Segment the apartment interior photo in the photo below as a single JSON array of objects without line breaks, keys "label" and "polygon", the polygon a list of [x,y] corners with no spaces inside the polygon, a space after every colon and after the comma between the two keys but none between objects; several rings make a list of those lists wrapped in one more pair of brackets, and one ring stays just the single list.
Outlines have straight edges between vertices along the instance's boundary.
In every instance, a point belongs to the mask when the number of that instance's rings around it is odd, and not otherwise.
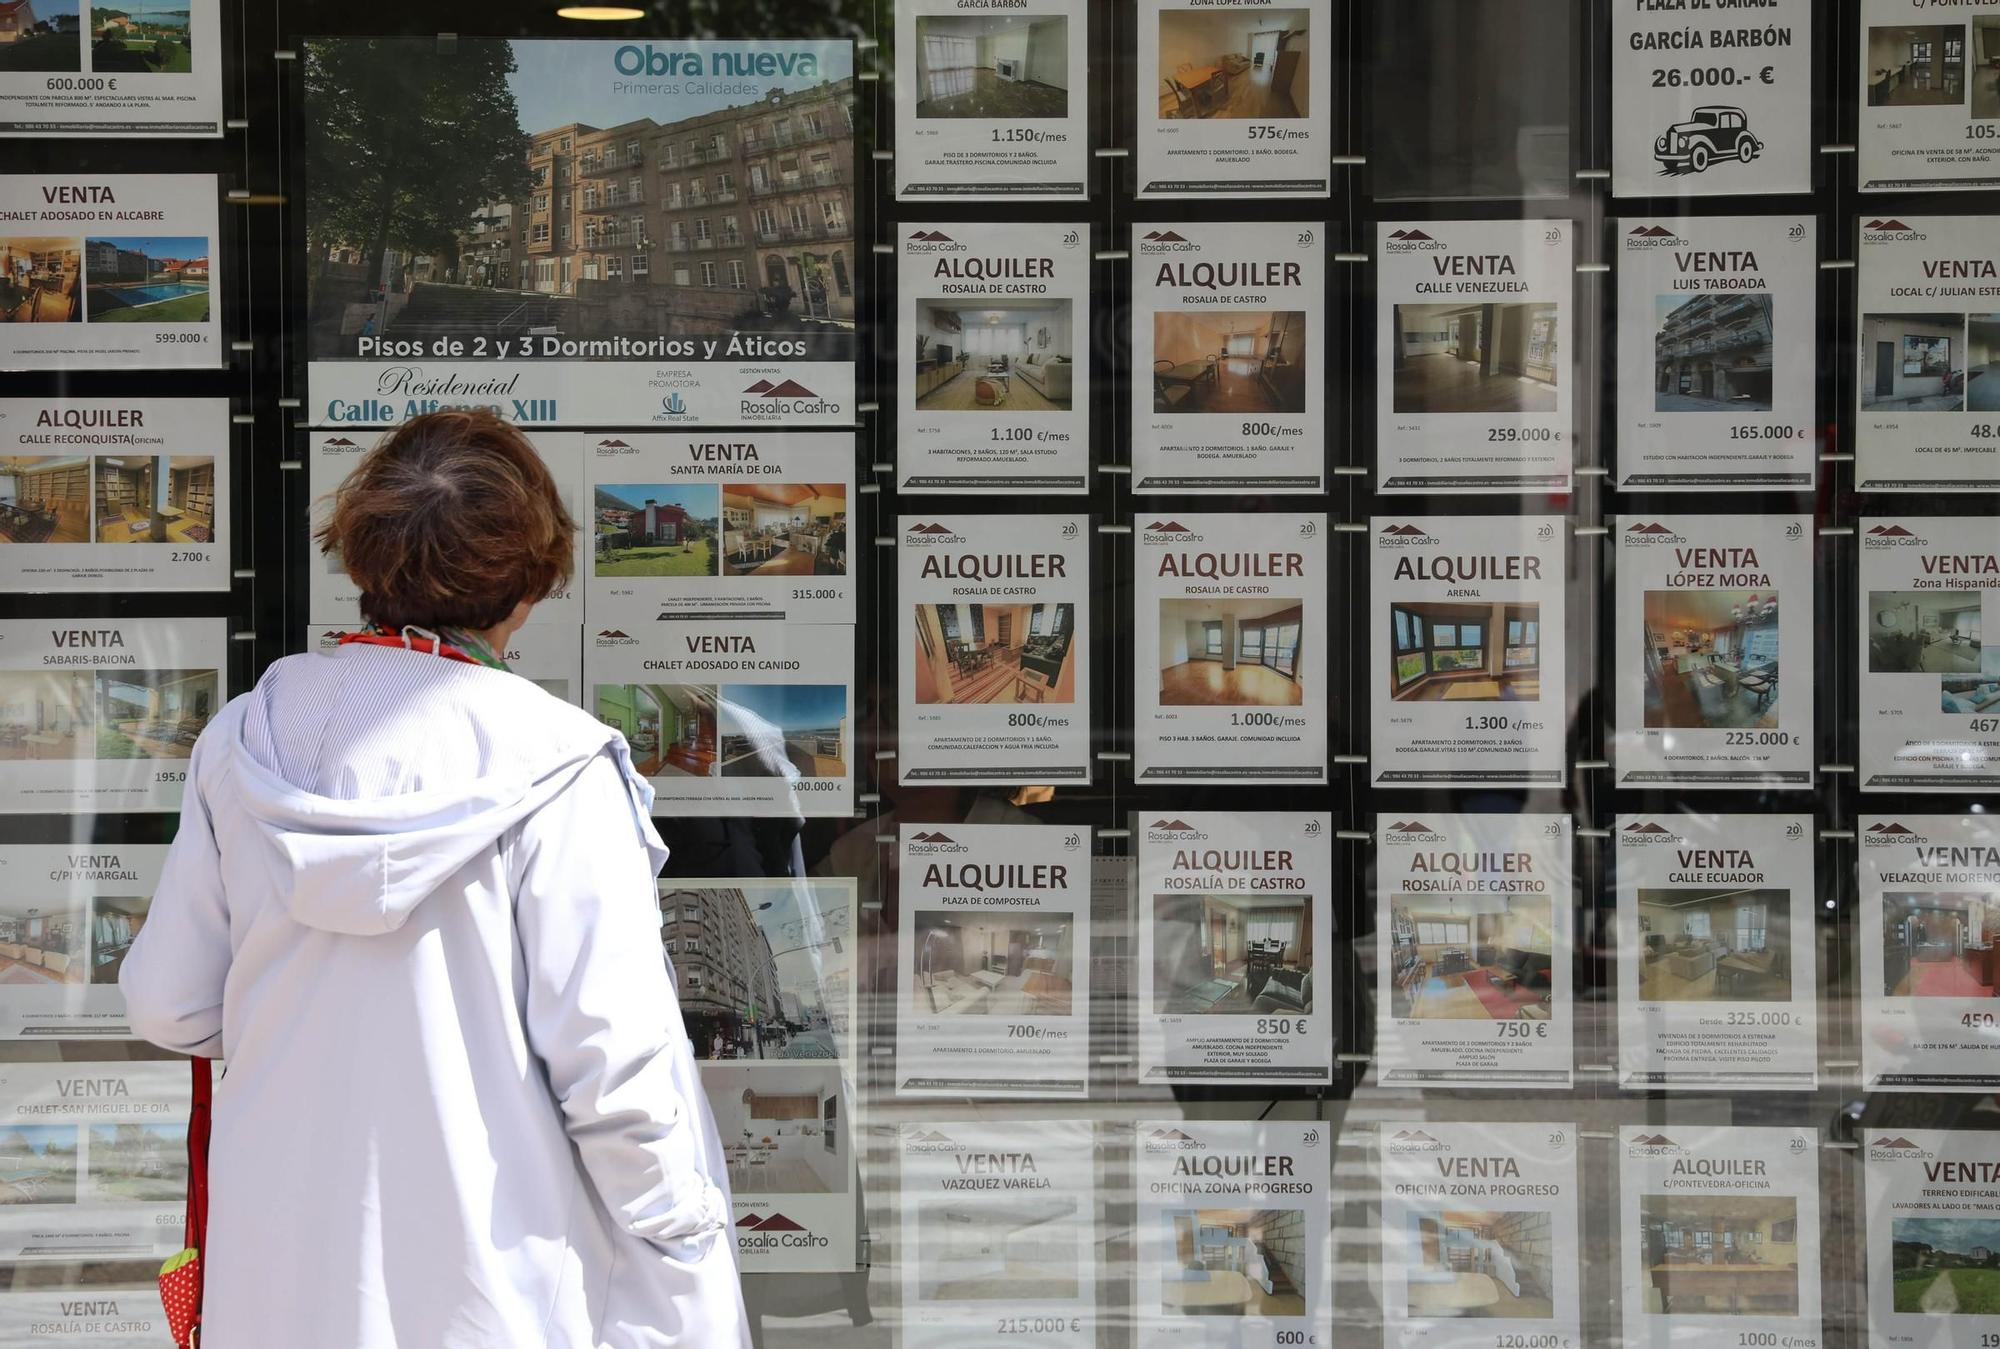
[{"label": "apartment interior photo", "polygon": [[1788,1001],[1792,995],[1792,958],[1789,893],[1782,890],[1647,889],[1638,892],[1638,915],[1640,944],[1640,1001]]},{"label": "apartment interior photo", "polygon": [[211,456],[170,456],[98,456],[95,462],[96,536],[98,542],[162,542],[200,544],[214,541],[215,463]]},{"label": "apartment interior photo", "polygon": [[146,920],[150,909],[150,897],[99,897],[94,901],[90,920],[91,954],[90,982],[96,984],[116,984],[123,962]]},{"label": "apartment interior photo", "polygon": [[1310,116],[1309,9],[1226,12],[1165,8],[1159,14],[1158,51],[1158,113],[1162,119],[1295,119]]},{"label": "apartment interior photo", "polygon": [[1407,1309],[1409,1317],[1547,1318],[1553,1316],[1553,1216],[1543,1211],[1428,1211],[1410,1213],[1406,1269]]},{"label": "apartment interior photo", "polygon": [[1798,1280],[1798,1227],[1795,1198],[1718,1195],[1645,1194],[1640,1196],[1640,1262],[1646,1312],[1668,1315],[1796,1315],[1800,1311]]},{"label": "apartment interior photo", "polygon": [[97,707],[95,757],[102,759],[155,758],[189,758],[196,740],[221,705],[220,672],[212,670],[102,671],[96,675]]},{"label": "apartment interior photo", "polygon": [[921,118],[1059,118],[1068,114],[1068,17],[1061,14],[922,15],[916,18],[916,117]]},{"label": "apartment interior photo", "polygon": [[1393,411],[1398,414],[1529,412],[1551,412],[1557,409],[1558,359],[1557,306],[1545,303],[1469,304],[1395,304],[1392,385]]},{"label": "apartment interior photo", "polygon": [[1305,1317],[1307,1311],[1308,1251],[1305,1211],[1297,1209],[1206,1209],[1169,1211],[1163,1215],[1172,1227],[1172,1258],[1162,1264],[1162,1311],[1171,1314],[1217,1316]]},{"label": "apartment interior photo", "polygon": [[1155,899],[1154,955],[1153,970],[1156,1011],[1162,1014],[1237,1014],[1270,1013],[1306,1015],[1314,1011],[1312,970],[1313,916],[1310,904],[1291,897],[1234,895],[1165,895]]},{"label": "apartment interior photo", "polygon": [[82,251],[77,238],[0,237],[0,322],[24,323],[81,322],[83,309],[77,289],[81,275]]},{"label": "apartment interior photo", "polygon": [[957,1198],[918,1203],[915,1259],[919,1301],[1073,1302],[1079,1295],[1080,1242],[1086,1220],[1076,1195],[1045,1189],[1041,1191],[1001,1191],[976,1200]]},{"label": "apartment interior photo", "polygon": [[91,982],[86,915],[80,907],[65,907],[61,902],[34,904],[10,900],[0,908],[0,986],[79,985]]},{"label": "apartment interior photo", "polygon": [[1973,63],[1969,81],[1970,89],[1970,117],[1979,120],[2000,119],[2000,16],[1986,14],[1972,17],[1971,34]]},{"label": "apartment interior photo", "polygon": [[1645,651],[1644,726],[1671,728],[1772,728],[1778,724],[1779,646],[1778,596],[1773,592],[1646,591],[1644,601]]},{"label": "apartment interior photo", "polygon": [[1157,311],[1153,317],[1153,408],[1155,413],[1303,413],[1306,400],[1305,314],[1301,311],[1260,309],[1216,312]]},{"label": "apartment interior photo", "polygon": [[1301,706],[1303,606],[1297,599],[1276,597],[1265,599],[1168,599],[1159,601],[1160,705],[1165,706],[1223,705],[1236,706]]},{"label": "apartment interior photo", "polygon": [[82,456],[0,456],[0,542],[25,543],[84,543],[90,540],[89,458]]},{"label": "apartment interior photo", "polygon": [[782,1078],[787,1090],[762,1092],[747,1086],[740,1091],[710,1091],[709,1096],[732,1190],[736,1194],[827,1194],[845,1189],[850,1166],[840,1114],[840,1077],[837,1070],[789,1060]]},{"label": "apartment interior photo", "polygon": [[986,1015],[1010,1018],[1071,1015],[1075,958],[1071,915],[1027,912],[919,911],[915,919],[911,998],[918,1015]]},{"label": "apartment interior photo", "polygon": [[847,504],[844,484],[778,483],[729,483],[721,487],[722,574],[776,576],[845,575],[847,559]]},{"label": "apartment interior photo", "polygon": [[[1966,411],[2000,411],[2000,314],[1980,313],[1967,316],[1967,368],[1964,394]],[[2000,69],[1982,73],[1991,78],[2000,79]],[[1996,39],[2000,39],[2000,28],[1995,28]]]},{"label": "apartment interior photo", "polygon": [[1390,684],[1395,701],[1537,701],[1540,695],[1539,605],[1535,603],[1468,604],[1435,602],[1410,602],[1391,604]]},{"label": "apartment interior photo", "polygon": [[1400,1019],[1540,1020],[1550,1018],[1554,967],[1550,901],[1546,898],[1502,896],[1436,897],[1407,893],[1391,905],[1389,943],[1392,1015]]},{"label": "apartment interior photo", "polygon": [[1937,673],[1940,678],[1940,710],[1949,713],[1986,713],[2000,706],[2000,667],[2000,651],[1990,662],[1983,647],[1982,591],[1870,591],[1867,606],[1868,670],[1872,673]]},{"label": "apartment interior photo", "polygon": [[721,776],[842,777],[847,772],[848,692],[846,685],[790,684],[733,684],[722,687],[719,697],[719,769]]},{"label": "apartment interior photo", "polygon": [[54,671],[0,671],[0,761],[94,758],[95,680],[89,673]]},{"label": "apartment interior photo", "polygon": [[1075,702],[1076,660],[1073,605],[1062,603],[1006,605],[954,604],[919,604],[915,608],[916,650],[912,654],[917,704],[1033,703],[1068,704]]},{"label": "apartment interior photo", "polygon": [[649,685],[597,685],[595,695],[597,719],[619,730],[627,740],[637,770],[645,777],[713,776],[717,757],[716,688],[710,686]]},{"label": "apartment interior photo", "polygon": [[916,407],[927,411],[988,411],[1029,412],[1066,411],[1072,407],[1074,366],[1071,299],[997,297],[984,303],[974,300],[918,300],[914,360]]},{"label": "apartment interior photo", "polygon": [[1883,107],[1962,106],[1966,100],[1966,27],[1962,24],[1878,26],[1868,28],[1866,63],[1868,104]]},{"label": "apartment interior photo", "polygon": [[1978,892],[1958,893],[1890,892],[1883,897],[1884,995],[1894,997],[1992,998],[2000,984],[2000,968],[1996,968],[1995,952],[2000,930],[2000,898]]}]

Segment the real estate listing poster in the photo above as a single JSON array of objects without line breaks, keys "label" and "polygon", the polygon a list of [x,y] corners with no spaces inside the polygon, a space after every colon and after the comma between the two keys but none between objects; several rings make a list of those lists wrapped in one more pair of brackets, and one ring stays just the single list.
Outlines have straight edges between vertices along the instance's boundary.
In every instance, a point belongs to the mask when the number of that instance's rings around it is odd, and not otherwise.
[{"label": "real estate listing poster", "polygon": [[1181,199],[1327,197],[1332,149],[1330,110],[1333,101],[1332,14],[1322,6],[1278,0],[1137,0],[1135,195]]},{"label": "real estate listing poster", "polygon": [[1621,1085],[1636,1088],[1685,1088],[1705,1091],[1810,1090],[1817,1086],[1816,832],[1810,815],[1719,815],[1689,813],[1618,816],[1615,827],[1619,1067]]},{"label": "real estate listing poster", "polygon": [[1858,172],[1861,191],[1906,191],[1916,189],[1980,189],[2000,186],[2000,80],[1996,80],[1996,63],[2000,63],[2000,4],[1986,0],[1860,0],[1861,46],[1858,104]]},{"label": "real estate listing poster", "polygon": [[72,138],[77,137],[220,137],[223,133],[221,0],[122,0],[112,5],[88,0],[31,0],[9,6],[5,48],[0,50],[0,137]]},{"label": "real estate listing poster", "polygon": [[1327,517],[1321,513],[1155,515],[1138,530],[1135,566],[1135,651],[1157,651],[1154,667],[1134,661],[1134,773],[1139,782],[1325,783],[1328,774],[1327,671],[1334,637],[1326,625],[1328,584]]},{"label": "real estate listing poster", "polygon": [[1616,518],[1615,785],[1623,787],[1729,788],[1751,786],[1809,788],[1813,780],[1813,650],[1815,637],[1813,527],[1809,515],[1767,514],[1755,516],[1622,516]]},{"label": "real estate listing poster", "polygon": [[0,176],[0,370],[214,368],[225,363],[219,313],[211,301],[211,259],[218,256],[219,181],[214,174],[85,174]]},{"label": "real estate listing poster", "polygon": [[855,1019],[856,914],[853,881],[842,879],[665,878],[658,882],[664,948],[673,968],[681,1013],[723,1146],[732,1195],[739,1257],[746,1272],[846,1271],[854,1266],[856,1207],[851,1084]]},{"label": "real estate listing poster", "polygon": [[1568,815],[1427,813],[1377,822],[1378,1023],[1375,1058],[1378,1081],[1385,1086],[1563,1089],[1571,1085],[1574,1037],[1571,824]]},{"label": "real estate listing poster", "polygon": [[1182,812],[1139,817],[1138,961],[1134,974],[1138,987],[1139,1073],[1142,1083],[1313,1084],[1331,1081],[1333,1005],[1327,1000],[1338,993],[1332,966],[1332,822],[1326,813]]},{"label": "real estate listing poster", "polygon": [[1858,600],[1861,605],[1859,669],[1860,790],[1947,792],[1989,790],[2000,784],[2000,645],[1988,656],[1983,645],[1983,613],[2000,608],[1991,597],[2000,583],[2000,551],[1990,517],[1909,517],[1861,519]]},{"label": "real estate listing poster", "polygon": [[1985,814],[1960,815],[1864,815],[1859,818],[1860,957],[1863,1083],[1867,1088],[1990,1093],[2000,1088],[2000,1042],[1996,1042],[1996,945],[2000,945],[2000,832]]},{"label": "real estate listing poster", "polygon": [[1323,1121],[1142,1121],[1135,1123],[1137,1342],[1150,1346],[1190,1345],[1210,1349],[1257,1349],[1329,1343],[1332,1326],[1325,1244],[1332,1225],[1329,1197],[1333,1129]]},{"label": "real estate listing poster", "polygon": [[[1860,223],[1857,292],[1859,319],[1855,444],[1857,487],[1862,490],[1927,492],[2000,489],[2000,216],[1867,216]],[[1977,73],[1989,85],[2000,76],[1998,66]],[[2000,39],[2000,9],[1995,9],[1995,34]]]},{"label": "real estate listing poster", "polygon": [[901,516],[899,557],[898,772],[900,783],[949,782],[962,784],[1083,783],[1091,779],[1089,643],[1089,519],[1083,515],[949,515]]},{"label": "real estate listing poster", "polygon": [[666,434],[585,436],[580,459],[591,504],[587,601],[591,617],[628,625],[679,619],[769,619],[792,623],[854,623],[855,617],[848,534],[850,504],[856,495],[853,435],[745,432],[728,438]]},{"label": "real estate listing poster", "polygon": [[[521,425],[641,428],[679,425],[848,426],[855,421],[857,263],[852,44],[846,41],[528,40],[456,36],[447,49],[434,38],[316,38],[303,44],[305,220],[308,283],[306,420],[316,426],[386,426],[441,407],[484,406]],[[420,107],[383,91],[426,91]],[[426,134],[406,134],[414,110]]]},{"label": "real estate listing poster", "polygon": [[1325,247],[1323,227],[1300,223],[1234,221],[1132,226],[1131,370],[1151,370],[1150,381],[1132,380],[1132,491],[1143,493],[1317,493],[1324,490],[1326,472],[1324,346]]},{"label": "real estate listing poster", "polygon": [[190,1106],[189,1072],[184,1061],[0,1063],[0,1158],[7,1203],[0,1204],[0,1259],[13,1262],[156,1260],[181,1250],[188,1178],[186,1130]]},{"label": "real estate listing poster", "polygon": [[1566,492],[1570,489],[1572,454],[1571,396],[1572,224],[1567,220],[1381,222],[1377,227],[1377,485],[1382,493]]},{"label": "real estate listing poster", "polygon": [[1818,269],[1815,220],[1801,217],[1624,218],[1613,222],[1618,245],[1617,482],[1621,488],[1669,491],[1810,489],[1817,465],[1816,346]]},{"label": "real estate listing poster", "polygon": [[1093,1349],[1097,1341],[1096,1269],[1097,1169],[1094,1127],[1089,1120],[1019,1121],[899,1125],[902,1294],[902,1349],[962,1349],[966,1344],[1010,1343],[1042,1349]]},{"label": "real estate listing poster", "polygon": [[1382,1288],[1385,1349],[1491,1349],[1504,1344],[1580,1345],[1577,1128],[1565,1123],[1493,1124],[1424,1122],[1380,1125]]},{"label": "real estate listing poster", "polygon": [[[555,479],[560,498],[578,527],[574,542],[571,581],[537,603],[530,620],[537,625],[581,625],[584,620],[584,590],[590,567],[594,512],[585,510],[583,440],[571,435],[544,432],[528,437]],[[368,451],[384,437],[379,431],[317,431],[309,434],[306,469],[314,532],[330,518],[336,494]],[[307,596],[309,621],[316,625],[355,625],[361,621],[359,589],[349,577],[338,551],[321,551],[316,538],[307,545]]]},{"label": "real estate listing poster", "polygon": [[194,742],[227,700],[228,624],[221,618],[132,619],[93,617],[0,620],[0,801],[0,813],[98,813],[174,811],[179,808]]},{"label": "real estate listing poster", "polygon": [[848,629],[702,621],[651,623],[636,637],[610,626],[585,636],[586,710],[625,735],[637,769],[655,788],[655,813],[667,816],[849,816],[853,806],[853,705],[854,645]]},{"label": "real estate listing poster", "polygon": [[86,1286],[0,1293],[0,1341],[9,1344],[87,1344],[93,1349],[154,1349],[173,1340],[156,1287],[118,1286],[108,1287]]},{"label": "real estate listing poster", "polygon": [[[499,654],[509,672],[529,680],[556,698],[581,707],[585,691],[583,679],[582,630],[573,623],[541,623],[538,614],[510,637],[507,647]],[[358,625],[353,622],[308,625],[303,646],[323,654],[332,653],[340,647],[342,634]]]},{"label": "real estate listing poster", "polygon": [[167,851],[166,845],[77,843],[73,844],[13,844],[0,847],[0,1040],[126,1040],[132,1038],[117,980],[122,964],[147,917]]},{"label": "real estate listing poster", "polygon": [[1812,1346],[1823,1344],[1819,1236],[1819,1143],[1816,1129],[1688,1124],[1622,1126],[1619,1133],[1620,1234],[1624,1344],[1652,1349],[1697,1342],[1741,1344],[1740,1336],[1775,1336],[1778,1345]]},{"label": "real estate listing poster", "polygon": [[8,590],[31,592],[217,591],[230,589],[230,426],[227,399],[92,398],[0,399],[0,581]]},{"label": "real estate listing poster", "polygon": [[899,200],[1080,199],[1087,195],[1091,153],[1089,139],[1088,7],[1070,0],[938,0],[908,0],[896,6],[895,160]]},{"label": "real estate listing poster", "polygon": [[1811,192],[1816,154],[1811,115],[1814,89],[1813,0],[1759,0],[1755,6],[1693,6],[1629,1],[1612,5],[1612,192],[1619,196],[1704,196]]},{"label": "real estate listing poster", "polygon": [[1088,490],[1090,413],[1091,256],[1089,226],[1079,223],[903,224],[898,279],[901,351],[897,361],[897,476],[900,492],[1082,493]]},{"label": "real estate listing poster", "polygon": [[1866,1257],[1870,1344],[1931,1349],[1977,1349],[2000,1334],[2000,1193],[1989,1131],[1873,1128],[1864,1131],[1864,1187],[1867,1221]]},{"label": "real estate listing poster", "polygon": [[1561,785],[1567,778],[1565,747],[1569,716],[1565,662],[1566,524],[1560,517],[1546,516],[1375,517],[1368,527],[1374,539],[1370,626],[1381,646],[1374,647],[1372,781],[1376,786]]},{"label": "real estate listing poster", "polygon": [[1090,836],[1088,829],[1001,824],[925,825],[901,823],[899,955],[902,983],[897,1002],[896,1093],[903,1096],[1084,1098],[1088,1093],[1091,992]]}]

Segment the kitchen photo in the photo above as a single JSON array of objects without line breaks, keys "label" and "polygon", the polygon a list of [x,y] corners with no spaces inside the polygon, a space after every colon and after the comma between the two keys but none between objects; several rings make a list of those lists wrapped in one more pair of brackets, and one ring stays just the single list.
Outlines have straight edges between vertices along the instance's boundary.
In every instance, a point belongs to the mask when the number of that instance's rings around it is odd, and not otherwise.
[{"label": "kitchen photo", "polygon": [[0,236],[0,323],[56,323],[81,322],[82,240],[71,237],[44,237]]},{"label": "kitchen photo", "polygon": [[1393,306],[1393,412],[1398,415],[1556,412],[1559,361],[1557,305],[1547,302],[1490,304],[1400,304]]},{"label": "kitchen photo", "polygon": [[1553,1215],[1546,1211],[1430,1210],[1409,1213],[1405,1266],[1408,1317],[1415,1319],[1449,1318],[1497,1318],[1546,1319],[1554,1316]]},{"label": "kitchen photo", "polygon": [[1305,1211],[1297,1209],[1218,1209],[1168,1210],[1161,1215],[1171,1229],[1172,1255],[1162,1266],[1161,1311],[1170,1315],[1215,1316],[1304,1317],[1307,1313],[1305,1290],[1313,1276],[1308,1267],[1309,1247]]},{"label": "kitchen photo", "polygon": [[94,758],[96,746],[94,728],[96,697],[94,679],[88,672],[43,671],[0,671],[0,761]]},{"label": "kitchen photo", "polygon": [[1690,1194],[1645,1194],[1640,1196],[1640,1265],[1644,1310],[1650,1314],[1699,1316],[1734,1315],[1798,1316],[1799,1311],[1797,1200],[1793,1197]]},{"label": "kitchen photo", "polygon": [[0,987],[79,986],[91,982],[89,924],[85,900],[80,898],[27,902],[16,900],[0,901]]},{"label": "kitchen photo", "polygon": [[1863,316],[1859,347],[1862,368],[1858,377],[1861,409],[1885,413],[1954,412],[1965,410],[1966,393],[1964,361],[1966,317],[1958,312],[1901,314],[1870,313]]},{"label": "kitchen photo", "polygon": [[1658,412],[1739,412],[1772,410],[1775,343],[1774,300],[1770,294],[1735,292],[1702,292],[1694,294],[1669,294],[1656,296],[1654,346],[1655,382],[1654,410]]},{"label": "kitchen photo", "polygon": [[1160,119],[1297,119],[1309,116],[1311,83],[1308,32],[1313,13],[1307,8],[1215,12],[1201,9],[1162,8],[1158,23],[1158,112]]},{"label": "kitchen photo", "polygon": [[1164,1015],[1308,1015],[1314,1012],[1312,959],[1314,918],[1310,901],[1297,897],[1269,895],[1221,894],[1154,896],[1153,980],[1155,1012]]},{"label": "kitchen photo", "polygon": [[914,968],[909,972],[911,1004],[917,1016],[1065,1017],[1072,1014],[1075,960],[1073,914],[969,909],[947,911],[921,910],[914,913]]},{"label": "kitchen photo", "polygon": [[1162,706],[1301,706],[1303,607],[1299,598],[1274,597],[1253,599],[1164,599],[1159,602],[1159,701]]},{"label": "kitchen photo", "polygon": [[142,456],[102,454],[95,459],[96,542],[105,543],[208,544],[215,540],[216,467],[214,457],[201,455]]},{"label": "kitchen photo", "polygon": [[1078,1270],[1086,1220],[1076,1195],[1047,1191],[1002,1191],[983,1198],[917,1198],[917,1289],[921,1301],[1033,1302],[1074,1301],[1082,1294]]},{"label": "kitchen photo", "polygon": [[90,459],[85,456],[0,456],[0,543],[87,543],[90,539]]},{"label": "kitchen photo", "polygon": [[1554,960],[1553,903],[1548,897],[1507,895],[1434,896],[1409,892],[1392,901],[1387,958],[1390,962],[1392,1015],[1398,1019],[1439,1020],[1549,1020],[1552,1016]]},{"label": "kitchen photo", "polygon": [[1883,896],[1882,967],[1882,995],[1886,997],[1994,998],[2000,991],[2000,962],[1995,959],[1996,946],[2000,946],[2000,897],[1982,892],[1891,892]]},{"label": "kitchen photo", "polygon": [[728,684],[719,691],[719,771],[721,776],[840,778],[848,774],[848,688],[841,684]]},{"label": "kitchen photo", "polygon": [[[847,1189],[852,1164],[841,1102],[841,1073],[837,1064],[788,1063],[780,1070],[743,1069],[743,1076],[715,1077],[707,1093],[724,1156],[733,1195],[833,1194]],[[771,1089],[760,1091],[750,1083],[763,1083]]]},{"label": "kitchen photo", "polygon": [[918,119],[955,118],[1006,118],[1045,119],[1066,117],[1069,110],[1069,18],[1065,13],[920,15],[915,18],[916,99],[914,110]]},{"label": "kitchen photo", "polygon": [[918,604],[915,608],[916,647],[912,654],[918,705],[999,703],[1070,704],[1075,702],[1076,658],[1072,603],[1002,604]]},{"label": "kitchen photo", "polygon": [[1648,590],[1644,596],[1644,725],[1649,728],[1768,729],[1778,727],[1779,663],[1779,601],[1776,592]]},{"label": "kitchen photo", "polygon": [[1982,1218],[1893,1217],[1891,1251],[1895,1312],[1934,1315],[1991,1315],[2000,1305],[2000,1220]]},{"label": "kitchen photo", "polygon": [[847,574],[847,501],[845,484],[759,482],[755,483],[726,483],[721,486],[721,569],[724,576],[841,576]]},{"label": "kitchen photo", "polygon": [[714,777],[717,758],[717,687],[712,685],[619,685],[597,685],[594,692],[596,717],[619,731],[626,738],[637,772],[648,778]]},{"label": "kitchen photo", "polygon": [[1394,701],[1538,701],[1541,689],[1539,604],[1533,602],[1463,603],[1427,602],[1398,602],[1391,605],[1389,638],[1390,684]]},{"label": "kitchen photo", "polygon": [[0,1125],[0,1207],[20,1205],[73,1204],[77,1202],[79,1135],[75,1125],[35,1125]]},{"label": "kitchen photo", "polygon": [[924,411],[1033,413],[1071,410],[1074,371],[1071,299],[995,297],[988,299],[918,299],[915,304],[914,388],[916,408]]},{"label": "kitchen photo", "polygon": [[219,671],[209,669],[151,671],[119,669],[99,671],[95,676],[97,701],[95,757],[101,760],[146,759],[185,759],[191,756],[195,741],[222,704]]},{"label": "kitchen photo", "polygon": [[1788,1002],[1793,995],[1790,892],[1776,889],[1641,889],[1637,893],[1640,951],[1639,996],[1641,1002]]},{"label": "kitchen photo", "polygon": [[594,574],[599,577],[668,576],[706,577],[716,575],[716,550],[720,512],[720,489],[714,484],[600,484],[594,489]]},{"label": "kitchen photo", "polygon": [[1307,374],[1304,312],[1295,310],[1240,309],[1223,311],[1156,311],[1153,318],[1153,413],[1300,414],[1306,409]]}]

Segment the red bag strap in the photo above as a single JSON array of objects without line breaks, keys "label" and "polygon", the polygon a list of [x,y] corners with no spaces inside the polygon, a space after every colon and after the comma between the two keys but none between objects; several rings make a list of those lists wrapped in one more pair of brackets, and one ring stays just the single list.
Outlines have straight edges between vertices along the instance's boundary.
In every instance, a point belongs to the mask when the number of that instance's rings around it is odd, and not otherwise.
[{"label": "red bag strap", "polygon": [[195,1056],[190,1060],[192,1075],[192,1105],[187,1133],[189,1176],[186,1218],[185,1245],[198,1251],[204,1247],[208,1204],[208,1171],[212,1101],[212,1060]]}]

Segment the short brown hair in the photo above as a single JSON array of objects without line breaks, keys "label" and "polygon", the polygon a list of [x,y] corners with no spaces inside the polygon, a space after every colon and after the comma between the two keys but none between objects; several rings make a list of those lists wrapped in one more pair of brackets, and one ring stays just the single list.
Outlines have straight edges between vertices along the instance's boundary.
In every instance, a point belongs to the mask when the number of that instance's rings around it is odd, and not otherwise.
[{"label": "short brown hair", "polygon": [[522,600],[540,600],[571,578],[575,525],[543,460],[523,432],[488,411],[448,411],[424,414],[404,422],[374,447],[333,495],[330,516],[315,534],[323,554],[337,553],[361,593],[360,608],[369,621],[395,632],[406,626],[486,630],[505,620]]}]

